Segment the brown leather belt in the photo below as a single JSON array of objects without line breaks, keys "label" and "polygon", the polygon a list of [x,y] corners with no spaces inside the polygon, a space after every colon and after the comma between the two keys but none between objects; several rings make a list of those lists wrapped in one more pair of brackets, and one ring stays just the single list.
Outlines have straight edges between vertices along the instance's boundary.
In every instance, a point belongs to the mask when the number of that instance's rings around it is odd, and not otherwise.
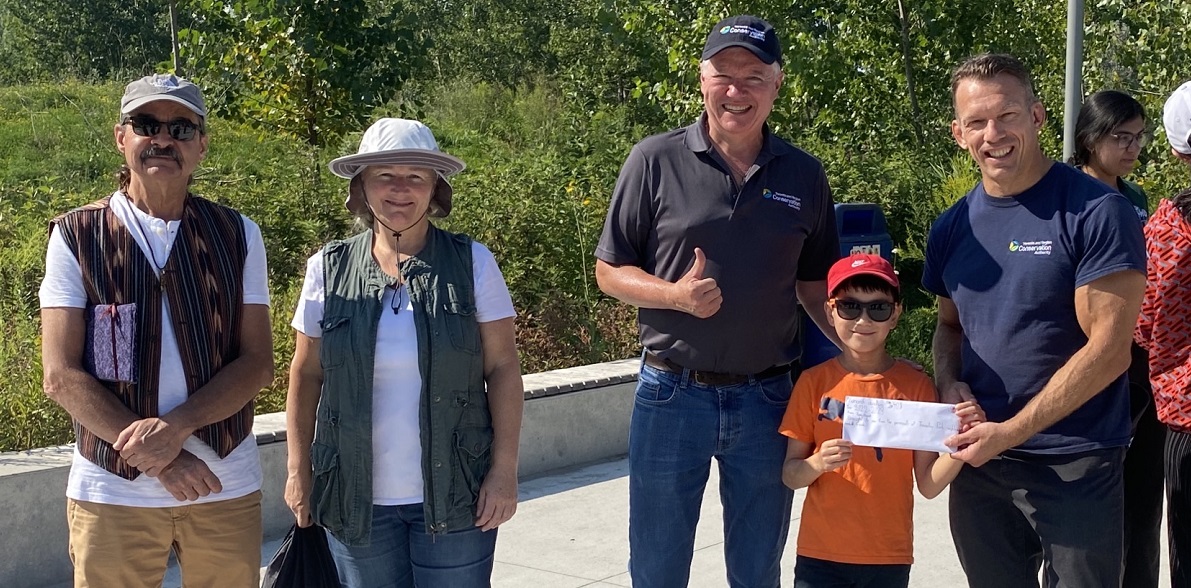
[{"label": "brown leather belt", "polygon": [[644,355],[644,363],[653,368],[680,375],[685,371],[689,371],[693,380],[697,383],[712,386],[721,386],[745,383],[751,378],[761,380],[788,373],[796,366],[798,362],[773,366],[755,374],[734,374],[697,370],[687,370],[682,366],[670,360],[662,358],[647,350]]}]

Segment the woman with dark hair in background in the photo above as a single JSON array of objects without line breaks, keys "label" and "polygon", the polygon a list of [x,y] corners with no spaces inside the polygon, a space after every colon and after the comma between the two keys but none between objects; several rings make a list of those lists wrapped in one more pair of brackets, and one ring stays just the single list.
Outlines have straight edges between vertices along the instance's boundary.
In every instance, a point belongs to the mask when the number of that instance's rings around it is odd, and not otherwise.
[{"label": "woman with dark hair in background", "polygon": [[[1147,352],[1135,343],[1132,347],[1132,361],[1128,371],[1133,437],[1126,454],[1124,474],[1124,570],[1122,587],[1157,588],[1160,565],[1160,532],[1163,498],[1163,450],[1165,442],[1165,428],[1157,419],[1149,378]],[[1144,226],[1149,211],[1146,197],[1140,186],[1124,179],[1134,168],[1141,150],[1151,138],[1142,104],[1127,94],[1114,90],[1104,90],[1090,95],[1080,109],[1075,132],[1075,152],[1069,162],[1123,194],[1132,204]]]},{"label": "woman with dark hair in background", "polygon": [[1148,215],[1149,206],[1143,190],[1138,185],[1122,178],[1133,171],[1141,151],[1153,136],[1146,128],[1147,122],[1143,106],[1130,95],[1115,90],[1103,90],[1090,95],[1082,105],[1077,121],[1075,133],[1075,151],[1069,162],[1118,191],[1131,201],[1143,225]]}]

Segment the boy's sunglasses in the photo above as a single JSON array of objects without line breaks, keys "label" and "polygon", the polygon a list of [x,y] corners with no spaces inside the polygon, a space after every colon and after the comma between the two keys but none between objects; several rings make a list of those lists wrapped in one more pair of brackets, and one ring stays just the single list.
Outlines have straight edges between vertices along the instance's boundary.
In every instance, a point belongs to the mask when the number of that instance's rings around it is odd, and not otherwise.
[{"label": "boy's sunglasses", "polygon": [[884,322],[890,319],[895,307],[895,303],[882,301],[865,303],[844,299],[832,299],[836,313],[842,320],[857,320],[863,312],[868,314],[869,319],[875,322]]},{"label": "boy's sunglasses", "polygon": [[171,138],[180,141],[188,141],[194,139],[196,135],[204,133],[204,129],[201,123],[197,124],[184,118],[180,118],[167,122],[160,121],[150,115],[136,115],[134,116],[125,116],[121,123],[131,125],[134,133],[139,136],[148,137],[156,136],[164,124]]}]

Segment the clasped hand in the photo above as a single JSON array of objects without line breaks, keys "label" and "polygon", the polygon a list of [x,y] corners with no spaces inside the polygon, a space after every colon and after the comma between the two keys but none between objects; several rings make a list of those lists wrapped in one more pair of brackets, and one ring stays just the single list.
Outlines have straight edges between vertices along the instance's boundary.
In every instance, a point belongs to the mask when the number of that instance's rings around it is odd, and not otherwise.
[{"label": "clasped hand", "polygon": [[161,471],[178,457],[188,433],[184,434],[164,420],[154,417],[136,420],[120,432],[113,446],[129,465],[152,477],[157,477]]},{"label": "clasped hand", "polygon": [[193,501],[205,496],[222,491],[221,481],[210,469],[208,465],[200,459],[187,451],[182,450],[172,462],[160,470],[157,480],[169,491],[174,498],[180,501]]},{"label": "clasped hand", "polygon": [[941,395],[950,400],[958,400],[954,411],[961,418],[959,433],[945,440],[945,444],[958,449],[950,456],[977,468],[1016,444],[1012,435],[1004,423],[988,422],[985,413],[975,400],[967,384],[957,381],[945,390],[941,390]]}]

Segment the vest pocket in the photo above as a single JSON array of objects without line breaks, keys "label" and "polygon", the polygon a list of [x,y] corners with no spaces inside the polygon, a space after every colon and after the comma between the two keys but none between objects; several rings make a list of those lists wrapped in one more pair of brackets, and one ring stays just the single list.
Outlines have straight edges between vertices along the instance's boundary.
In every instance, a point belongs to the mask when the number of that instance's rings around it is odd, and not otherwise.
[{"label": "vest pocket", "polygon": [[316,522],[335,533],[342,533],[346,526],[346,518],[347,510],[345,505],[341,479],[339,475],[339,453],[337,448],[316,442],[312,445],[311,452],[313,471],[313,479],[311,496],[312,512]]},{"label": "vest pocket", "polygon": [[336,317],[325,317],[322,321],[322,339],[320,347],[320,359],[322,367],[326,369],[337,367],[343,363],[353,352],[353,343],[350,330],[350,316],[338,316]]},{"label": "vest pocket", "polygon": [[468,427],[454,430],[455,479],[451,483],[452,497],[451,501],[454,506],[471,508],[475,505],[482,482],[491,465],[491,450],[493,438],[492,428]]},{"label": "vest pocket", "polygon": [[452,343],[457,350],[473,353],[480,353],[479,330],[475,315],[476,311],[473,303],[465,298],[455,286],[448,283],[444,304],[445,318]]}]

